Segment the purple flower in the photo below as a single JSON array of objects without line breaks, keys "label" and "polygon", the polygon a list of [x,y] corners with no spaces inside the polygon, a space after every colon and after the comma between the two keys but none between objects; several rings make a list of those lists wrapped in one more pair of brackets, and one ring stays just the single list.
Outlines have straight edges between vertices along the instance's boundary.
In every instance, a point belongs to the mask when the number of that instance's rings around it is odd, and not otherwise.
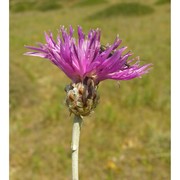
[{"label": "purple flower", "polygon": [[133,55],[129,52],[125,53],[126,47],[122,47],[117,49],[121,42],[121,40],[117,37],[112,45],[105,46],[100,44],[100,36],[101,34],[99,29],[94,30],[90,30],[86,37],[79,25],[78,30],[78,39],[76,40],[73,36],[74,29],[70,26],[68,34],[67,30],[63,27],[60,28],[60,34],[62,35],[57,37],[57,41],[54,40],[52,33],[46,34],[45,32],[46,44],[38,43],[38,47],[27,46],[25,47],[34,51],[25,53],[25,55],[36,56],[48,59],[62,70],[72,81],[65,89],[66,93],[66,104],[68,107],[70,112],[78,116],[86,116],[90,114],[96,107],[99,101],[99,95],[97,91],[99,82],[107,79],[124,80],[129,80],[140,76],[149,72],[151,64],[148,64],[140,66],[140,62],[139,58],[131,59],[127,59]]},{"label": "purple flower", "polygon": [[70,26],[68,34],[67,30],[63,27],[60,28],[60,33],[62,36],[61,38],[59,34],[56,41],[54,40],[52,33],[45,33],[46,44],[38,43],[38,47],[26,46],[25,47],[34,51],[25,53],[25,55],[36,56],[48,59],[57,66],[75,83],[82,82],[86,78],[92,78],[96,85],[101,81],[108,79],[123,80],[129,80],[137,77],[141,77],[141,75],[145,74],[149,71],[151,64],[141,65],[139,64],[140,62],[139,58],[131,59],[128,58],[133,55],[129,52],[123,55],[123,53],[128,47],[122,47],[119,49],[116,48],[121,44],[121,40],[117,37],[112,45],[106,46],[102,46],[100,43],[100,39],[101,33],[99,29],[94,30],[90,30],[87,36],[83,33],[82,28],[78,25],[78,37],[77,41],[73,35],[74,29]]}]

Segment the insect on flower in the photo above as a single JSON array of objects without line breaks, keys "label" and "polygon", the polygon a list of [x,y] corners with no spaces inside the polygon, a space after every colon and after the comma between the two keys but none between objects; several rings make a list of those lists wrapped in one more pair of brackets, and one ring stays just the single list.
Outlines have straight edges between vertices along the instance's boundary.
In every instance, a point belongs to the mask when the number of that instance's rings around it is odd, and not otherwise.
[{"label": "insect on flower", "polygon": [[[104,52],[107,48],[107,46],[103,45],[101,45],[100,48],[100,53]],[[114,53],[114,51],[113,51],[109,54],[108,58],[112,56]],[[127,68],[131,67],[129,66],[131,65],[126,62],[125,64],[127,67]]]}]

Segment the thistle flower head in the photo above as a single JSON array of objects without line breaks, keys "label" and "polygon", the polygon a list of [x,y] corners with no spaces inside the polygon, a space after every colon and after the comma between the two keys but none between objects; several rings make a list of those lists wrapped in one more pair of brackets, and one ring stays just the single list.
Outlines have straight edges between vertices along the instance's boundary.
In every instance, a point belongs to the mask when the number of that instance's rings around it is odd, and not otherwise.
[{"label": "thistle flower head", "polygon": [[66,102],[71,112],[82,115],[87,115],[94,109],[97,104],[98,100],[97,91],[97,85],[102,81],[107,79],[122,80],[129,80],[135,78],[140,77],[148,72],[150,68],[151,64],[147,64],[141,66],[139,58],[129,59],[132,55],[130,52],[126,53],[122,53],[128,48],[126,47],[122,47],[117,49],[121,43],[121,41],[118,36],[112,45],[106,46],[101,45],[100,40],[101,33],[99,29],[89,31],[88,35],[83,34],[82,27],[78,26],[78,37],[77,39],[73,36],[74,30],[70,25],[69,32],[62,26],[60,29],[59,34],[56,41],[54,39],[52,33],[45,33],[46,44],[38,43],[38,47],[28,46],[24,46],[29,49],[33,51],[25,53],[25,55],[36,56],[47,59],[50,61],[63,71],[72,81],[70,85],[66,87],[67,97]]}]

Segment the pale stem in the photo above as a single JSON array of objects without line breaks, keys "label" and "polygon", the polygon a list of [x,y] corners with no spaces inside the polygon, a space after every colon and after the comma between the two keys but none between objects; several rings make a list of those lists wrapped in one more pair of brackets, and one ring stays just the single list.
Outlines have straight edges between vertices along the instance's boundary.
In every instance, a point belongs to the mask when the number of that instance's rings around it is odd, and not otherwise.
[{"label": "pale stem", "polygon": [[79,116],[75,115],[73,123],[72,138],[72,142],[71,146],[72,152],[72,180],[77,180],[79,179],[78,172],[78,158],[79,142],[80,134],[81,126],[83,119]]}]

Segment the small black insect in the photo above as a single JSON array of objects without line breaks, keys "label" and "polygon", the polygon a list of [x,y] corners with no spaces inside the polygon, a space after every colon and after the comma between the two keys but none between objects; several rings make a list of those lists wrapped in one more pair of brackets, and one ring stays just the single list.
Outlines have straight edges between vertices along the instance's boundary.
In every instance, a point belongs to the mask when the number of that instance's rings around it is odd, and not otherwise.
[{"label": "small black insect", "polygon": [[130,66],[131,65],[126,62],[125,65],[128,69]]},{"label": "small black insect", "polygon": [[100,53],[104,52],[107,48],[107,46],[103,45],[101,45],[100,48]]},{"label": "small black insect", "polygon": [[[103,45],[101,45],[100,48],[100,53],[104,52],[107,48],[107,46]],[[111,51],[111,52],[108,57],[108,58],[112,56],[114,53],[114,51]]]},{"label": "small black insect", "polygon": [[[104,52],[107,48],[107,46],[103,45],[101,45],[100,48],[100,53]],[[129,68],[130,66],[131,65],[126,62],[125,64],[126,68]],[[111,51],[111,52],[108,57],[108,58],[111,57],[114,53],[114,51]]]}]

